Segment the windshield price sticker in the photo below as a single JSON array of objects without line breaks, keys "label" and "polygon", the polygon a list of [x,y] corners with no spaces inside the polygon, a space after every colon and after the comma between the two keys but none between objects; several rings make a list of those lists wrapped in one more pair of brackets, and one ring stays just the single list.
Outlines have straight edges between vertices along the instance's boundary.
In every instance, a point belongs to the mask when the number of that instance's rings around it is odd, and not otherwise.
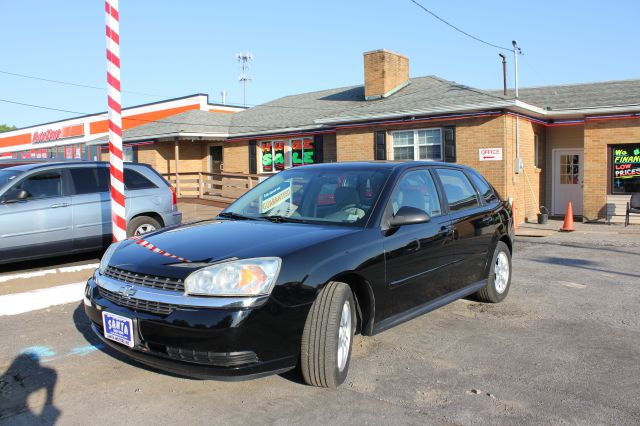
[{"label": "windshield price sticker", "polygon": [[502,148],[479,148],[479,161],[501,161],[503,158],[502,152]]},{"label": "windshield price sticker", "polygon": [[291,202],[292,188],[290,182],[283,182],[276,187],[262,195],[261,206],[261,213],[265,213],[271,210],[287,201]]}]

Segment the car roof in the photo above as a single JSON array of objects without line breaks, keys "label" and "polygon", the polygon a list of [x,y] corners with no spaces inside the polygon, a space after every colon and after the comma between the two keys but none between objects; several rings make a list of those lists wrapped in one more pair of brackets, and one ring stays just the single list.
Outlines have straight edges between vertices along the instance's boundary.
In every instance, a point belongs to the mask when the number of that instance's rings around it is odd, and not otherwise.
[{"label": "car roof", "polygon": [[[53,161],[32,163],[22,164],[5,168],[1,170],[19,171],[23,172],[41,168],[47,168],[61,166],[91,166],[108,167],[110,163],[102,161],[92,161],[75,160],[71,161]],[[141,163],[124,163],[124,167],[139,166],[148,166],[147,164]]]},{"label": "car roof", "polygon": [[378,168],[382,170],[402,170],[422,166],[434,167],[441,166],[452,167],[462,169],[470,169],[467,166],[455,163],[451,163],[430,161],[359,161],[355,162],[347,162],[321,163],[303,166],[306,168],[339,170],[340,169],[365,169]]}]

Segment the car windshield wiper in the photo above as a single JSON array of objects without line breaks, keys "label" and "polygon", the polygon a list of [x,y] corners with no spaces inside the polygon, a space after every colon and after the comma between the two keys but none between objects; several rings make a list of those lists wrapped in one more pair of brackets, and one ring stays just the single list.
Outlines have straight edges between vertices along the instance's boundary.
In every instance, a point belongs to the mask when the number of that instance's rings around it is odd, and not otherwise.
[{"label": "car windshield wiper", "polygon": [[222,212],[217,215],[219,217],[232,219],[241,220],[259,220],[259,218],[250,216],[246,216],[238,213],[232,212]]},{"label": "car windshield wiper", "polygon": [[279,215],[273,215],[271,216],[262,216],[263,219],[268,220],[274,223],[281,223],[285,222],[294,223],[309,223],[309,221],[300,218],[296,218]]}]

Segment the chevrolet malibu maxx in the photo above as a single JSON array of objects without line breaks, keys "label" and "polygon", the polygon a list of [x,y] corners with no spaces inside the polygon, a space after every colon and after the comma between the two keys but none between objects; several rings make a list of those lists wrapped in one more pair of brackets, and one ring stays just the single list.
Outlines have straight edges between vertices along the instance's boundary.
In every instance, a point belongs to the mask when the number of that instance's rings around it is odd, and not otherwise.
[{"label": "chevrolet malibu maxx", "polygon": [[463,297],[472,296],[493,304],[506,298],[511,282],[511,258],[514,232],[510,208],[483,177],[472,168],[446,163],[420,162],[362,162],[303,166],[282,171],[253,188],[212,220],[165,229],[115,243],[106,252],[97,271],[87,282],[84,304],[94,332],[111,347],[144,364],[185,376],[237,380],[284,372],[299,366],[307,384],[323,387],[338,387],[347,377],[354,333],[370,336]]}]

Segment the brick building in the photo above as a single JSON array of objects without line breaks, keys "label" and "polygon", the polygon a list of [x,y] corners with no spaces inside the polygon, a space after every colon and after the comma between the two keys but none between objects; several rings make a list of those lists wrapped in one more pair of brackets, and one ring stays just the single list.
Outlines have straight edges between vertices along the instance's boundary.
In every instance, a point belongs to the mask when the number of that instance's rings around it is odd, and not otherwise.
[{"label": "brick building", "polygon": [[[503,196],[511,198],[518,208],[520,220],[535,220],[540,205],[546,206],[554,216],[564,214],[568,201],[572,201],[574,213],[588,221],[604,220],[619,221],[630,192],[640,192],[640,80],[618,81],[521,89],[517,100],[511,93],[481,90],[432,76],[409,78],[409,58],[386,49],[364,53],[364,84],[284,97],[234,114],[211,114],[205,107],[182,112],[124,131],[125,144],[139,144],[135,151],[137,160],[151,164],[161,173],[190,172],[229,172],[267,175],[289,167],[318,162],[369,160],[437,160],[468,164],[483,173]],[[89,146],[107,142],[105,137],[89,142]],[[0,136],[0,154],[4,145]]]}]

